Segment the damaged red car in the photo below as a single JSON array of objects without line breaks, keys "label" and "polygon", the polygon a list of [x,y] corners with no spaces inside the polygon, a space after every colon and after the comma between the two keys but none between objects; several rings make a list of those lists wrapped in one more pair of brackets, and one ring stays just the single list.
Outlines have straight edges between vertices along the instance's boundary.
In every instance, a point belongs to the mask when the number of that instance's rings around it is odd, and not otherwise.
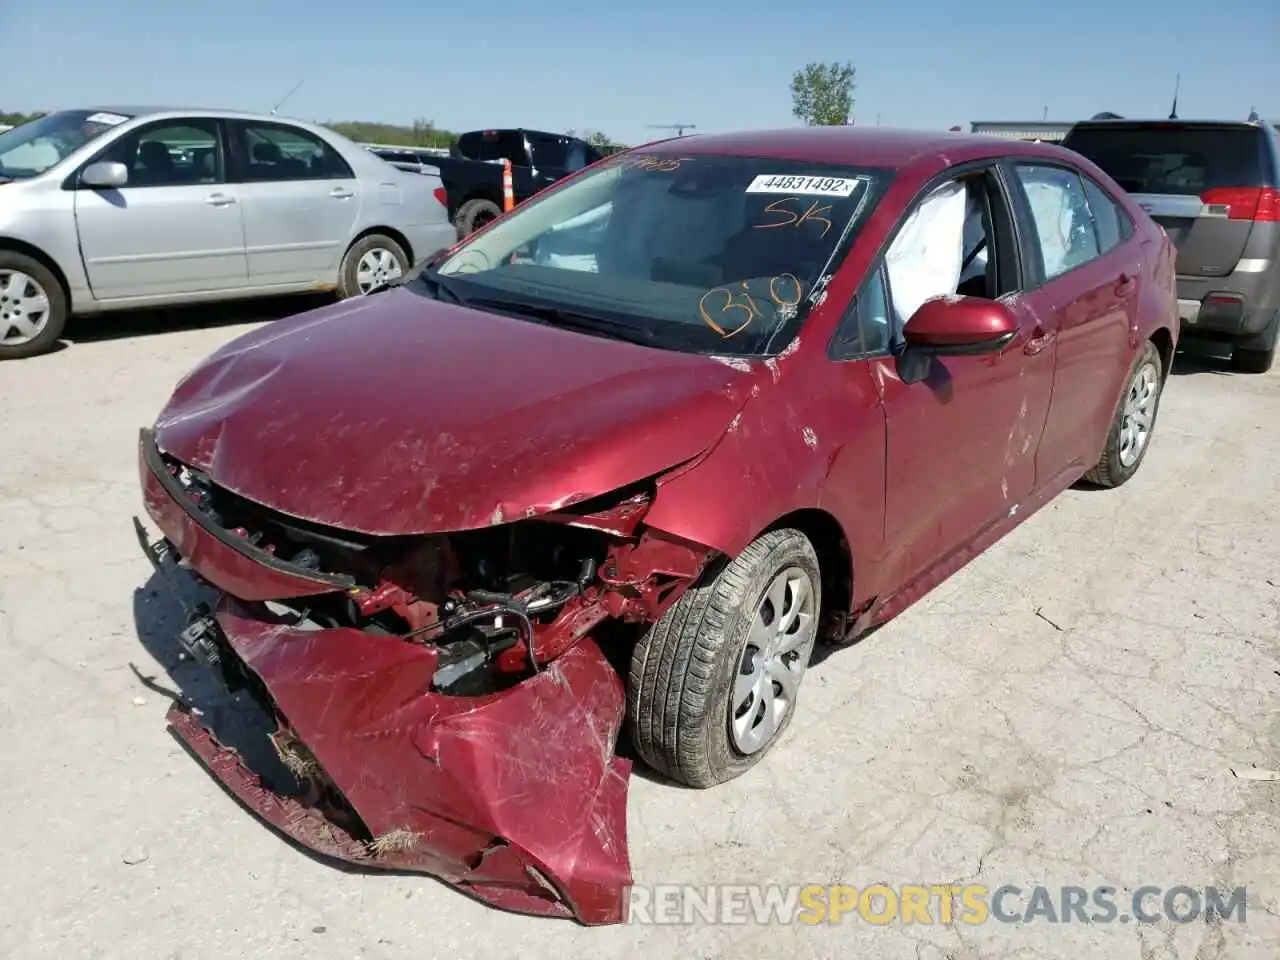
[{"label": "damaged red car", "polygon": [[621,921],[630,871],[626,840],[627,732],[635,756],[680,783],[707,788],[749,771],[789,728],[814,644],[846,642],[907,606],[1072,483],[1124,484],[1144,462],[1178,335],[1172,248],[1164,234],[1099,168],[1054,145],[856,128],[821,128],[669,140],[608,158],[545,191],[387,289],[264,326],[225,345],[185,376],[137,448],[146,508],[159,538],[136,526],[154,563],[215,588],[217,606],[194,610],[182,645],[272,717],[271,743],[291,778],[267,778],[180,703],[170,723],[219,780],[261,818],[318,853],[366,867],[427,872],[503,908],[601,923]]}]

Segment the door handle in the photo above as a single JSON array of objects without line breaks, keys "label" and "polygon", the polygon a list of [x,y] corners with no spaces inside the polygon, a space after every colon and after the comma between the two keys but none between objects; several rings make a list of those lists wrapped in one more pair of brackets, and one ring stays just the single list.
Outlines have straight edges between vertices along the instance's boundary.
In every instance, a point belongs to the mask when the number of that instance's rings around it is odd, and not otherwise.
[{"label": "door handle", "polygon": [[1136,284],[1135,278],[1127,274],[1121,274],[1115,284],[1115,295],[1122,296],[1129,294],[1133,289]]},{"label": "door handle", "polygon": [[355,196],[354,192],[338,187],[331,191],[329,195],[334,198],[342,200],[349,199]]},{"label": "door handle", "polygon": [[206,204],[217,207],[222,207],[230,205],[236,202],[234,197],[219,193],[214,193],[205,199]]},{"label": "door handle", "polygon": [[1051,332],[1047,332],[1037,325],[1032,336],[1025,344],[1023,350],[1025,355],[1032,356],[1041,352],[1052,343],[1055,335]]}]

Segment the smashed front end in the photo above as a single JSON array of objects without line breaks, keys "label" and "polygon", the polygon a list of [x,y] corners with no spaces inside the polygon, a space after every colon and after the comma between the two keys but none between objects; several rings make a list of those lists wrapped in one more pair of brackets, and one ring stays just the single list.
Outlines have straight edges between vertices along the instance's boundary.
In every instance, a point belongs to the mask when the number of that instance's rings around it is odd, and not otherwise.
[{"label": "smashed front end", "polygon": [[643,526],[650,494],[643,486],[515,522],[458,533],[394,537],[357,534],[300,520],[239,497],[161,451],[151,430],[140,436],[139,463],[147,512],[163,536],[154,544],[135,520],[140,541],[160,570],[172,560],[220,594],[216,609],[194,609],[181,643],[232,691],[245,691],[272,719],[271,745],[293,783],[270,782],[203,726],[198,712],[179,702],[168,714],[173,729],[224,785],[262,819],[317,854],[369,868],[426,872],[501,908],[598,924],[622,921],[624,889],[632,881],[626,843],[626,786],[631,762],[614,754],[626,704],[624,682],[595,637],[604,624],[652,623],[701,572],[709,552]]}]

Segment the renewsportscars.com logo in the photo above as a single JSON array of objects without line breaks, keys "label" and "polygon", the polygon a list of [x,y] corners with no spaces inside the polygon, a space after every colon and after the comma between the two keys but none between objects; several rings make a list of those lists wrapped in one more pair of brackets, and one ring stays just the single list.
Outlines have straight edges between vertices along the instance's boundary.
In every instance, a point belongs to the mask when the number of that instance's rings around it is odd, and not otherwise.
[{"label": "renewsportscars.com logo", "polygon": [[680,885],[631,886],[625,894],[626,922],[637,924],[835,924],[853,920],[881,926],[895,923],[913,925],[1067,923],[1100,924],[1156,923],[1167,920],[1179,924],[1246,920],[1247,888],[1233,888],[1145,885],[1122,891],[1110,886],[1021,887],[1009,884],[992,889],[984,885],[933,884],[892,886],[878,883],[861,888],[848,885]]}]

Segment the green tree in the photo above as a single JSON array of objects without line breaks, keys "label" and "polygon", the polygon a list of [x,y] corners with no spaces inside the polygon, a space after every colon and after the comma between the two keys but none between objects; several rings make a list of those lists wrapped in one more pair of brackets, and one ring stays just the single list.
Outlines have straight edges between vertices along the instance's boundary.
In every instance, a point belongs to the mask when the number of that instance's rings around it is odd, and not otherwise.
[{"label": "green tree", "polygon": [[328,127],[358,142],[414,147],[447,147],[457,137],[453,132],[437,128],[431,120],[417,120],[410,126],[395,125],[368,121],[337,121],[325,123]]},{"label": "green tree", "polygon": [[33,113],[27,114],[15,112],[10,112],[0,111],[0,125],[17,126],[45,115],[42,113]]},{"label": "green tree", "polygon": [[852,121],[853,116],[856,69],[851,63],[822,63],[812,62],[794,74],[791,83],[794,115],[809,125],[843,125]]}]

